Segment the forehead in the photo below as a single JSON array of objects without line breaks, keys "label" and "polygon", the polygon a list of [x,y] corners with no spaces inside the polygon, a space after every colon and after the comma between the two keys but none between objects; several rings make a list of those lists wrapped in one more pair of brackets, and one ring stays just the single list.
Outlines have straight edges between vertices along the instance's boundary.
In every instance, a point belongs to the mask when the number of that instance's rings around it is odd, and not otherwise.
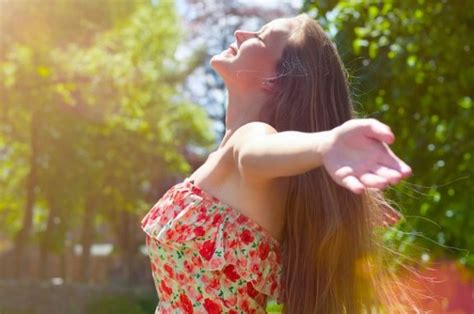
[{"label": "forehead", "polygon": [[262,28],[263,29],[270,29],[274,32],[285,32],[289,30],[293,21],[289,18],[280,18],[271,21],[265,24]]},{"label": "forehead", "polygon": [[298,24],[296,20],[291,18],[279,18],[281,19],[276,19],[264,25],[261,29],[262,33],[265,33],[271,37],[275,36],[276,37],[288,37],[295,31]]},{"label": "forehead", "polygon": [[269,47],[274,49],[278,52],[282,50],[286,44],[289,38],[296,30],[299,22],[294,19],[288,18],[281,18],[272,21],[264,25],[261,29],[261,35],[265,38],[265,42]]}]

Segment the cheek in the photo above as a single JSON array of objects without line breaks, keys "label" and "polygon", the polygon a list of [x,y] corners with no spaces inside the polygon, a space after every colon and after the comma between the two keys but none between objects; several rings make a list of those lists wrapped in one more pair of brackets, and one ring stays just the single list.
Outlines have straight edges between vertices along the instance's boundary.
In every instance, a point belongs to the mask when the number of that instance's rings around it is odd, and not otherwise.
[{"label": "cheek", "polygon": [[255,50],[241,51],[241,53],[235,61],[235,70],[250,70],[247,72],[260,76],[268,75],[273,72],[274,64],[273,60],[266,50],[261,49]]}]

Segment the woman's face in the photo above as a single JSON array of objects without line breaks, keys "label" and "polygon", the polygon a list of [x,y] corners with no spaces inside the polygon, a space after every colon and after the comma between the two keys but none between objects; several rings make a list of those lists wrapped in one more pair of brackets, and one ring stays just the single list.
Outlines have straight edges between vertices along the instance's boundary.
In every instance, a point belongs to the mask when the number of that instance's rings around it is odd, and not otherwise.
[{"label": "woman's face", "polygon": [[230,45],[230,47],[219,54],[212,57],[210,64],[214,69],[223,79],[228,89],[235,88],[241,90],[263,88],[262,82],[276,75],[275,68],[289,37],[295,30],[298,23],[296,19],[288,18],[284,18],[274,20],[263,26],[259,32],[255,32],[239,30],[234,32],[235,42]]}]

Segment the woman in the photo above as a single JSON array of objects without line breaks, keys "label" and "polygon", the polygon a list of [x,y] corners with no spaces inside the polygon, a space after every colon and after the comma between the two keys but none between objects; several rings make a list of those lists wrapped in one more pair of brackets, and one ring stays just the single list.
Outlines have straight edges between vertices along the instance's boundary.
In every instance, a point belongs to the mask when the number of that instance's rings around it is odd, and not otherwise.
[{"label": "woman", "polygon": [[211,65],[223,79],[228,91],[228,106],[225,135],[216,151],[211,153],[204,164],[189,177],[174,186],[162,197],[142,220],[142,227],[147,234],[147,245],[151,260],[154,279],[160,301],[155,313],[221,313],[264,312],[268,295],[283,304],[283,311],[289,313],[358,313],[374,305],[393,301],[382,284],[383,274],[376,264],[379,253],[374,231],[381,222],[383,209],[390,208],[378,191],[411,175],[411,169],[392,152],[387,144],[393,143],[394,137],[389,127],[374,119],[356,119],[350,99],[345,73],[334,46],[318,24],[305,14],[293,18],[277,19],[267,24],[258,32],[236,31],[234,43],[226,50],[211,59]]}]

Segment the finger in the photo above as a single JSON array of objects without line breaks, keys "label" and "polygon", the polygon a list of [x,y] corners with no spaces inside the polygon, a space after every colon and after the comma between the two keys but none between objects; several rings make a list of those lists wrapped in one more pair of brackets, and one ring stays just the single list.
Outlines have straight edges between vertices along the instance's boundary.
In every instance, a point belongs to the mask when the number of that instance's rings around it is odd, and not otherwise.
[{"label": "finger", "polygon": [[359,179],[364,185],[368,187],[372,187],[382,189],[388,184],[388,181],[382,177],[379,176],[373,173],[368,172],[370,173],[365,173],[360,176]]},{"label": "finger", "polygon": [[343,167],[342,167],[335,172],[335,176],[341,179],[353,174],[354,173],[353,169],[349,166],[345,166]]},{"label": "finger", "polygon": [[375,119],[370,118],[369,121],[368,127],[366,129],[366,135],[371,138],[384,142],[388,144],[392,144],[394,142],[395,138],[395,137],[390,128],[390,127],[383,123]]},{"label": "finger", "polygon": [[405,178],[411,175],[412,175],[412,170],[410,166],[409,166],[403,161],[399,158],[390,150],[388,150],[388,154],[385,155],[385,156],[380,163],[384,165],[389,168],[399,172],[402,176],[402,178]]},{"label": "finger", "polygon": [[346,176],[346,177],[342,179],[342,182],[346,188],[357,194],[361,194],[364,190],[365,188],[364,186],[356,177],[352,176]]},{"label": "finger", "polygon": [[401,169],[402,177],[405,178],[412,175],[412,171],[411,167],[401,160],[399,160],[399,164]]},{"label": "finger", "polygon": [[398,171],[389,168],[381,164],[377,164],[371,172],[385,179],[392,184],[397,184],[402,178],[402,174]]}]

